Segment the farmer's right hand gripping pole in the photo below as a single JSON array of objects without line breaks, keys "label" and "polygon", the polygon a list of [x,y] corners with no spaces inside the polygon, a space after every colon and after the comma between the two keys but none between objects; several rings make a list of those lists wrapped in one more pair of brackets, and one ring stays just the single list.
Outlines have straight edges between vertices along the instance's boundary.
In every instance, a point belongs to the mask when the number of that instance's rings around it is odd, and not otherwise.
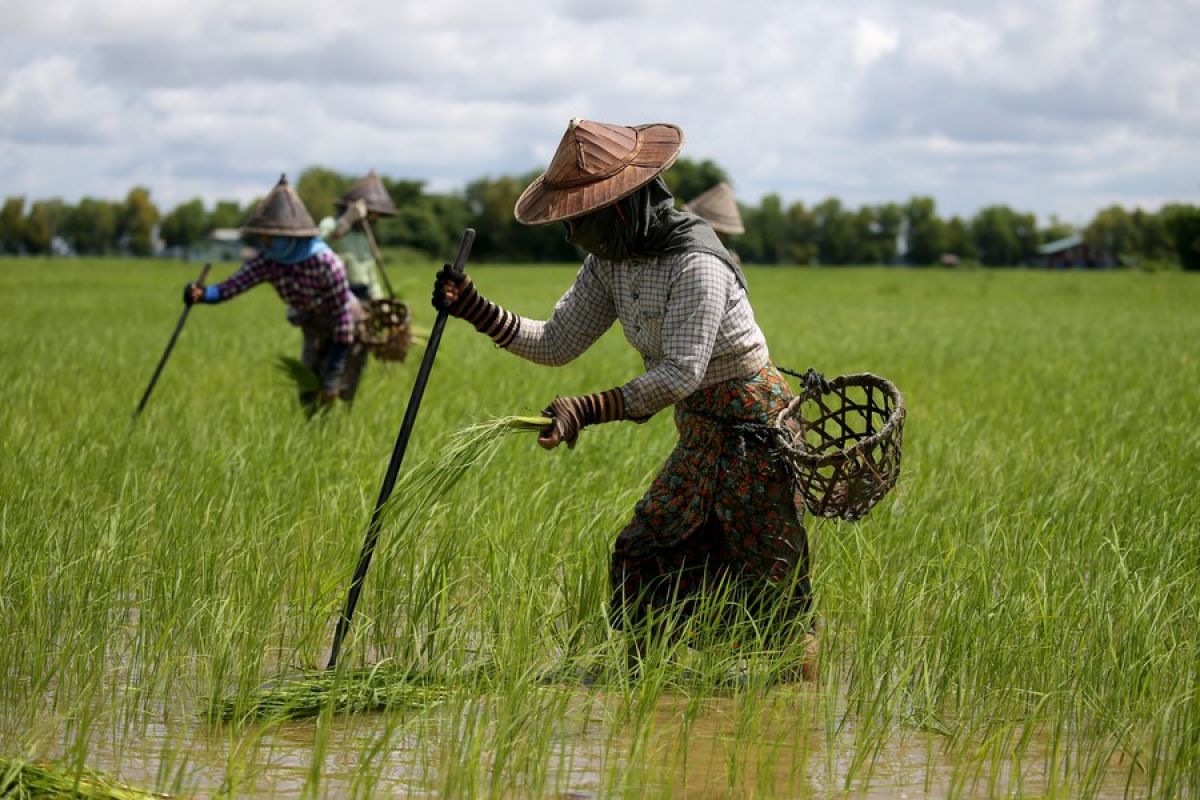
[{"label": "farmer's right hand gripping pole", "polygon": [[[337,623],[327,669],[335,669],[343,642],[347,633],[378,538],[382,521],[382,510],[394,488],[448,315],[446,309],[440,309],[437,314],[415,381],[412,392],[381,488],[368,527],[363,547],[350,586],[345,607]],[[465,267],[475,236],[475,229],[467,228],[463,233],[457,255],[452,266],[453,273],[460,276],[465,275]]]}]

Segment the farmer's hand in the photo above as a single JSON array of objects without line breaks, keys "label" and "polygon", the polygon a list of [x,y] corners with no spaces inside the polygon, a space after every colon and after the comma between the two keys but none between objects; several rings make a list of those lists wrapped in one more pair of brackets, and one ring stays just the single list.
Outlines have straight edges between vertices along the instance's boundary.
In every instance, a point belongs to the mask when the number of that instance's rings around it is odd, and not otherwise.
[{"label": "farmer's hand", "polygon": [[434,308],[471,323],[478,331],[487,335],[500,347],[507,347],[519,331],[520,317],[489,300],[477,292],[471,279],[464,274],[455,273],[448,264],[436,275],[433,296]]},{"label": "farmer's hand", "polygon": [[336,241],[345,236],[358,222],[367,217],[367,209],[365,200],[359,198],[349,205],[338,219],[335,227],[330,236],[330,240]]},{"label": "farmer's hand", "polygon": [[451,316],[462,317],[466,301],[476,296],[472,281],[466,275],[453,272],[450,265],[446,264],[437,274],[435,279],[432,302],[435,309],[439,311],[447,311]]},{"label": "farmer's hand", "polygon": [[624,397],[619,387],[602,392],[581,396],[557,397],[542,413],[553,418],[553,424],[543,431],[537,440],[544,449],[552,449],[565,441],[569,448],[573,448],[580,430],[587,425],[625,419]]},{"label": "farmer's hand", "polygon": [[190,306],[202,300],[205,292],[205,287],[197,282],[190,282],[185,286],[183,294],[183,301],[186,306]]}]

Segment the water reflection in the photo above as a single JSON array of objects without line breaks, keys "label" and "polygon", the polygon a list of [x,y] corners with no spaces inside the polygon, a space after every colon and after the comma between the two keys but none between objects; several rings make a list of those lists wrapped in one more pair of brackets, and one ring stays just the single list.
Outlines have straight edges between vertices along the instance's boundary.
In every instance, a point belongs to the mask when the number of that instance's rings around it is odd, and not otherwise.
[{"label": "water reflection", "polygon": [[[1075,796],[1071,781],[1047,779],[1050,746],[1034,737],[1018,759],[982,749],[972,759],[950,753],[949,738],[903,727],[881,740],[829,715],[833,705],[806,687],[780,687],[766,694],[698,697],[680,693],[596,692],[538,687],[502,696],[459,697],[440,707],[418,712],[356,715],[246,726],[210,725],[192,721],[147,722],[136,732],[97,720],[90,728],[86,765],[134,785],[203,798],[228,793],[239,797],[450,796],[474,795],[588,797],[620,794],[699,797],[762,796],[873,798],[936,797],[995,797],[1060,793]],[[1127,786],[1130,764],[1114,760],[1093,785],[1098,798],[1116,798],[1138,793],[1136,783]],[[43,743],[64,735],[61,721],[45,719],[30,733]],[[63,745],[39,749],[43,757],[61,756]]]}]

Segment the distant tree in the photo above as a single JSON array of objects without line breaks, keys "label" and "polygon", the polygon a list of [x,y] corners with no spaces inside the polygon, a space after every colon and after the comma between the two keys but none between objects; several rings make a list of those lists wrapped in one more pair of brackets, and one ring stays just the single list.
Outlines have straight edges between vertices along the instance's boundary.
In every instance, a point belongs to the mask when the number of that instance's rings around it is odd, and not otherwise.
[{"label": "distant tree", "polygon": [[25,238],[24,233],[25,220],[24,211],[25,200],[23,196],[11,196],[6,198],[3,205],[0,209],[0,253],[15,254],[22,252]]},{"label": "distant tree", "polygon": [[1141,209],[1135,209],[1130,215],[1130,220],[1136,232],[1137,254],[1140,259],[1153,262],[1157,261],[1172,260],[1176,257],[1172,242],[1161,213],[1148,212]]},{"label": "distant tree", "polygon": [[440,221],[430,218],[431,210],[422,193],[423,182],[415,180],[393,180],[384,175],[379,177],[398,212],[398,216],[393,218],[382,217],[372,225],[372,230],[379,244],[393,246],[402,245],[424,250],[426,245],[415,243],[419,241],[428,243],[432,239],[441,240]]},{"label": "distant tree", "polygon": [[841,265],[854,263],[857,253],[855,223],[853,213],[844,209],[840,200],[835,197],[829,197],[817,204],[812,211],[817,229],[817,243],[819,260],[822,264]]},{"label": "distant tree", "polygon": [[22,232],[25,250],[34,254],[49,255],[52,251],[52,242],[63,216],[63,204],[60,199],[45,201],[36,201],[30,207]]},{"label": "distant tree", "polygon": [[141,256],[152,255],[155,249],[154,234],[160,217],[158,210],[151,201],[149,189],[142,187],[134,187],[128,194],[118,217],[118,237],[132,254]]},{"label": "distant tree", "polygon": [[399,209],[411,204],[417,204],[421,202],[424,196],[423,192],[424,182],[420,180],[394,179],[384,176],[380,176],[383,184],[394,204]]},{"label": "distant tree", "polygon": [[707,159],[698,162],[687,158],[680,158],[663,174],[663,178],[679,205],[685,204],[719,183],[730,181],[725,170],[712,161]]},{"label": "distant tree", "polygon": [[471,218],[471,226],[477,230],[476,249],[480,256],[508,260],[524,260],[526,254],[518,252],[515,246],[519,235],[513,213],[515,203],[526,185],[522,180],[513,176],[502,176],[497,178],[482,178],[468,184],[465,189],[464,196]]},{"label": "distant tree", "polygon": [[818,232],[816,219],[813,213],[800,202],[796,202],[789,207],[787,213],[787,250],[785,256],[788,262],[804,265],[816,263],[818,255]]},{"label": "distant tree", "polygon": [[239,205],[236,201],[223,200],[217,202],[209,216],[207,226],[207,230],[239,228],[250,215],[257,203],[244,210]]},{"label": "distant tree", "polygon": [[464,198],[456,194],[434,194],[422,196],[421,202],[428,207],[432,216],[437,219],[443,231],[443,239],[430,254],[440,258],[443,254],[452,255],[460,240],[462,232],[470,225],[470,211]]},{"label": "distant tree", "polygon": [[1012,266],[1028,262],[1036,254],[1037,238],[1036,218],[1031,214],[1021,214],[1004,205],[993,205],[980,210],[971,222],[972,238],[980,260],[987,266]]},{"label": "distant tree", "polygon": [[975,259],[977,254],[971,234],[970,225],[958,216],[954,216],[945,223],[943,231],[943,252],[956,256],[960,259],[967,260]]},{"label": "distant tree", "polygon": [[1025,264],[1032,263],[1037,256],[1038,247],[1040,243],[1036,215],[1032,213],[1014,212],[1017,237],[1021,247],[1018,263]]},{"label": "distant tree", "polygon": [[1131,216],[1120,205],[1113,205],[1097,212],[1083,232],[1084,240],[1090,247],[1109,252],[1118,260],[1128,262],[1135,260],[1140,256],[1139,232]]},{"label": "distant tree", "polygon": [[76,253],[86,255],[104,255],[112,250],[117,233],[119,207],[108,201],[84,196],[79,203],[66,214],[62,227],[62,235],[69,242]]},{"label": "distant tree", "polygon": [[783,262],[787,257],[788,233],[788,219],[784,211],[781,199],[778,194],[771,193],[763,197],[759,206],[757,220],[760,239],[760,262],[767,264],[777,264]]},{"label": "distant tree", "polygon": [[1171,239],[1181,268],[1191,271],[1200,270],[1200,208],[1192,205],[1180,204],[1169,204],[1160,211],[1165,228]]},{"label": "distant tree", "polygon": [[[563,227],[559,225],[528,226],[517,223],[513,215],[514,204],[526,186],[540,173],[533,172],[522,176],[501,176],[497,178],[483,178],[468,184],[463,195],[471,226],[477,230],[476,251],[481,257],[513,262],[573,259],[580,257],[579,251],[565,241]],[[455,231],[454,242],[458,235]]]},{"label": "distant tree", "polygon": [[352,179],[329,168],[314,166],[303,171],[294,186],[309,213],[318,221],[323,217],[335,214],[335,202],[352,184]]},{"label": "distant tree", "polygon": [[195,198],[176,207],[163,219],[160,232],[165,244],[170,247],[189,247],[201,241],[209,228],[209,217],[200,198]]},{"label": "distant tree", "polygon": [[912,196],[903,208],[905,248],[905,259],[908,263],[916,265],[929,265],[938,262],[942,253],[951,249],[947,246],[945,224],[937,217],[935,199],[927,196]]},{"label": "distant tree", "polygon": [[455,196],[434,195],[420,197],[398,208],[398,216],[378,226],[382,231],[385,223],[389,232],[388,244],[405,246],[419,250],[436,259],[448,260],[454,253],[463,229],[469,225],[469,214],[463,201]]},{"label": "distant tree", "polygon": [[899,206],[893,203],[874,206],[863,205],[854,215],[855,237],[854,263],[883,264],[891,264],[896,261],[899,238],[904,218],[904,214]]},{"label": "distant tree", "polygon": [[1076,233],[1075,225],[1063,220],[1057,214],[1050,214],[1047,226],[1035,232],[1039,244],[1043,244],[1063,239],[1072,236]]}]

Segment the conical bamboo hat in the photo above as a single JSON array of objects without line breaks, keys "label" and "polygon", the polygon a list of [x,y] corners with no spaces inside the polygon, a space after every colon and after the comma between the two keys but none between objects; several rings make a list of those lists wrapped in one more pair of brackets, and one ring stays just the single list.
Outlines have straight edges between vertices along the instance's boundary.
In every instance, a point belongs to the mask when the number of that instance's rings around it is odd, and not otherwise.
[{"label": "conical bamboo hat", "polygon": [[367,175],[359,180],[336,201],[335,205],[340,211],[359,199],[364,200],[368,211],[373,212],[381,216],[396,216],[398,212],[391,197],[376,172],[372,169]]},{"label": "conical bamboo hat", "polygon": [[519,222],[529,225],[548,223],[577,217],[620,200],[650,181],[674,162],[683,144],[684,136],[681,128],[670,124],[652,124],[629,127],[572,119],[546,172],[534,180],[517,201],[513,213]]},{"label": "conical bamboo hat", "polygon": [[260,234],[295,237],[316,236],[318,232],[313,220],[296,191],[289,185],[285,174],[281,176],[277,184],[260,204],[241,229],[242,234]]},{"label": "conical bamboo hat", "polygon": [[732,187],[727,182],[721,182],[701,194],[683,206],[683,210],[688,211],[706,220],[716,232],[734,235],[744,233],[744,227]]}]

